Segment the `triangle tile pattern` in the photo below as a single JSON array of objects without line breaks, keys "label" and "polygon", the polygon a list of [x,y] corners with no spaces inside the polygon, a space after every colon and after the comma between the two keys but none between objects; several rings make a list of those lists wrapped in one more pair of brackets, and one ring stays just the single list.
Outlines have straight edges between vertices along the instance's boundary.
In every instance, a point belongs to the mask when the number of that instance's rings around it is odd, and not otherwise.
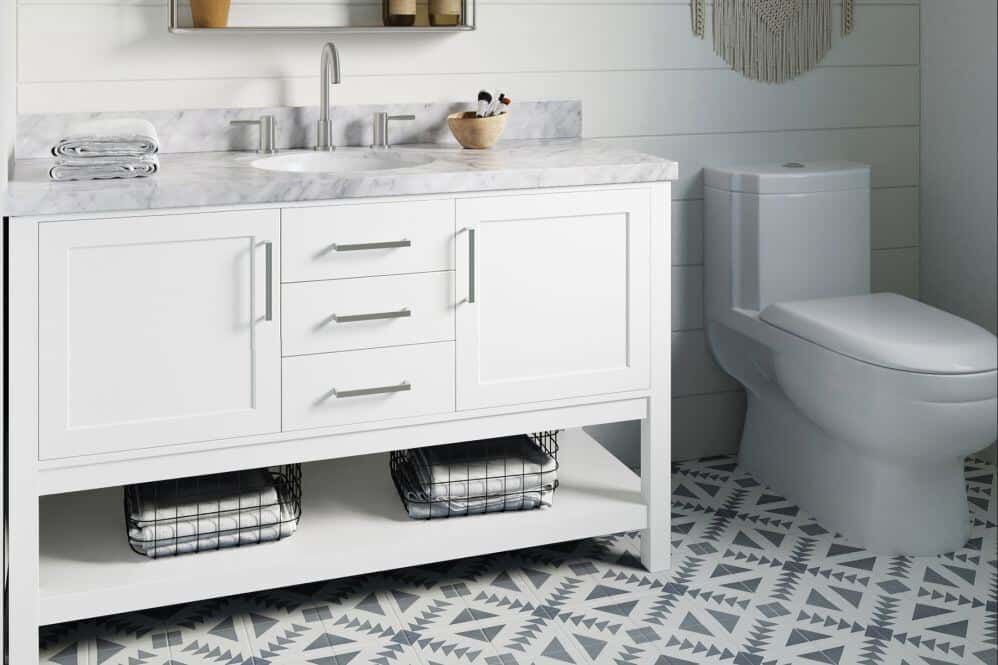
[{"label": "triangle tile pattern", "polygon": [[557,665],[567,663],[675,665],[773,665],[823,663],[843,665],[998,665],[998,520],[994,468],[972,458],[965,463],[972,539],[961,550],[936,557],[875,556],[825,528],[786,499],[740,470],[731,457],[722,457],[673,465],[672,570],[650,575],[640,565],[639,534],[628,533],[201,602],[46,627],[40,633],[40,660],[47,665],[340,665],[368,663],[383,665]]}]

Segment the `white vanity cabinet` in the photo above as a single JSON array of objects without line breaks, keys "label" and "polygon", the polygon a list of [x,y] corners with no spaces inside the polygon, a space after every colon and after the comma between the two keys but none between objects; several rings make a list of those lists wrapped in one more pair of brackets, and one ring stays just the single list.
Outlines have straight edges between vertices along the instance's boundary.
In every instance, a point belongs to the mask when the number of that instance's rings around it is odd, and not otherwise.
[{"label": "white vanity cabinet", "polygon": [[278,262],[279,212],[274,209],[45,223],[38,224],[39,458],[45,460],[280,431],[280,350]]},{"label": "white vanity cabinet", "polygon": [[562,193],[531,193],[461,199],[457,201],[458,248],[458,283],[463,295],[457,309],[457,408],[471,409],[649,388],[649,291],[651,192],[645,188]]},{"label": "white vanity cabinet", "polygon": [[[8,219],[8,403],[9,639],[11,662],[29,665],[37,658],[37,629],[41,625],[614,533],[642,530],[641,562],[651,571],[669,564],[670,282],[669,182],[659,182],[295,203],[240,207]],[[302,519],[296,534],[279,542],[153,561],[128,550],[122,510],[122,485],[302,462]],[[391,450],[476,440],[545,430],[561,430],[557,494],[550,509],[425,521],[409,520],[393,486],[388,459]],[[585,432],[584,426],[641,419],[642,477],[638,477]]]}]

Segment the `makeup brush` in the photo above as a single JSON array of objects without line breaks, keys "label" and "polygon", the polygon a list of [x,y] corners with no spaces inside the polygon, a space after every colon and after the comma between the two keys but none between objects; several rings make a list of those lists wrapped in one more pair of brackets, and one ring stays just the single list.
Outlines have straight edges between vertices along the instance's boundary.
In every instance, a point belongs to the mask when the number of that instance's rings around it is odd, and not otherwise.
[{"label": "makeup brush", "polygon": [[504,96],[500,101],[501,103],[497,115],[501,115],[507,113],[512,100],[508,97]]},{"label": "makeup brush", "polygon": [[477,102],[477,111],[476,116],[480,118],[485,116],[493,100],[492,96],[487,90],[482,90],[478,93]]},{"label": "makeup brush", "polygon": [[504,97],[504,93],[499,92],[493,99],[486,113],[486,116],[493,116],[497,114],[497,111],[500,105],[500,100]]}]

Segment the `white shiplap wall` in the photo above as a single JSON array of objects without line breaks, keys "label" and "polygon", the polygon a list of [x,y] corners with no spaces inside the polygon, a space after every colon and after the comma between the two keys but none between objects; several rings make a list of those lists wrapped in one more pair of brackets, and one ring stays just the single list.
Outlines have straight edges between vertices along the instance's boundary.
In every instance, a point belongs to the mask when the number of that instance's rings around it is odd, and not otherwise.
[{"label": "white shiplap wall", "polygon": [[[918,236],[919,10],[918,1],[862,1],[857,8],[855,32],[843,41],[836,32],[834,47],[819,69],[781,87],[750,82],[729,71],[712,52],[710,42],[691,36],[687,2],[604,0],[479,0],[477,32],[442,35],[343,35],[335,38],[343,58],[344,83],[333,92],[339,103],[414,102],[470,98],[480,87],[500,87],[519,99],[577,98],[583,100],[585,135],[679,160],[682,178],[675,188],[674,270],[674,456],[679,458],[733,449],[740,431],[743,397],[736,385],[716,368],[707,351],[703,330],[702,166],[712,164],[764,160],[852,159],[874,164],[874,281],[876,286],[917,295]],[[321,35],[169,35],[166,31],[166,5],[162,0],[18,0],[18,109],[21,113],[316,104]],[[255,0],[239,11],[315,11],[306,0]],[[618,439],[625,454],[637,449],[632,427],[603,432]]]},{"label": "white shiplap wall", "polygon": [[[993,30],[998,20],[998,8],[994,0],[963,0],[958,12],[942,2],[926,2],[921,15],[922,118],[921,135],[921,157],[925,166],[921,174],[921,233],[926,245],[921,255],[922,298],[927,303],[968,319],[993,332],[998,332],[998,167],[995,160],[998,141],[998,53]],[[994,444],[978,455],[995,462],[998,449]]]},{"label": "white shiplap wall", "polygon": [[998,139],[998,70],[994,29],[998,19],[996,0],[965,0],[957,11],[942,3],[927,2],[922,13],[922,102],[921,153],[925,165],[922,175],[922,232],[927,244],[920,261],[925,274],[923,300],[998,333],[998,202],[998,167],[995,162]]},{"label": "white shiplap wall", "polygon": [[[0,0],[0,194],[5,190],[8,179],[9,167],[13,158],[13,151],[16,116],[16,7],[15,0]],[[4,213],[0,208],[0,216]]]}]

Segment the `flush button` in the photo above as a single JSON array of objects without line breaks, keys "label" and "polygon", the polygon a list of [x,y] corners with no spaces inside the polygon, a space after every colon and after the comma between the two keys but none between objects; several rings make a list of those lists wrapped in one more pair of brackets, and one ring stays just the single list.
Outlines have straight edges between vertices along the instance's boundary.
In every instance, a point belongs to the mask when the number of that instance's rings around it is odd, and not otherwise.
[{"label": "flush button", "polygon": [[785,168],[792,168],[796,169],[801,168],[805,168],[805,165],[803,163],[795,162],[788,162],[781,165]]}]

